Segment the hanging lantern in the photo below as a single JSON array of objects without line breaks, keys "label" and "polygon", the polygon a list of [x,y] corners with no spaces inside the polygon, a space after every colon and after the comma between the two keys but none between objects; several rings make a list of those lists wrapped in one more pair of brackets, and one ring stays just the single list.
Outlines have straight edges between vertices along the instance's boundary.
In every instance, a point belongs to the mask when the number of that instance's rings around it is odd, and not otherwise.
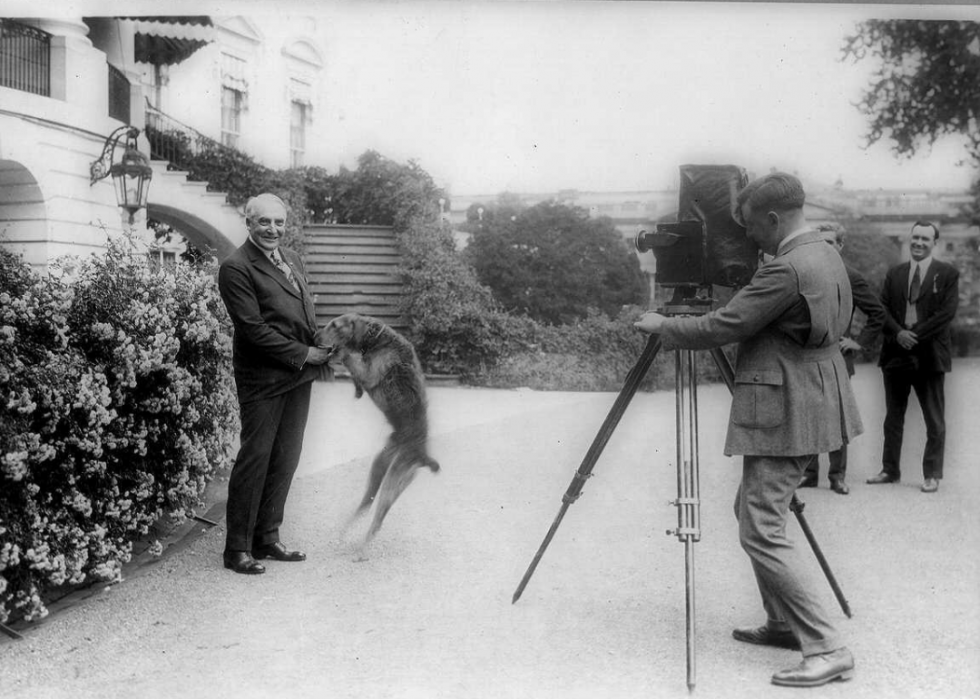
[{"label": "hanging lantern", "polygon": [[[136,213],[147,205],[149,183],[152,178],[152,171],[148,158],[138,150],[136,140],[140,131],[134,127],[124,126],[116,130],[106,141],[101,157],[90,165],[90,180],[92,184],[111,175],[115,188],[117,204],[128,212],[130,225],[133,223]],[[117,144],[124,134],[126,138],[126,148],[119,162],[112,163]]]}]

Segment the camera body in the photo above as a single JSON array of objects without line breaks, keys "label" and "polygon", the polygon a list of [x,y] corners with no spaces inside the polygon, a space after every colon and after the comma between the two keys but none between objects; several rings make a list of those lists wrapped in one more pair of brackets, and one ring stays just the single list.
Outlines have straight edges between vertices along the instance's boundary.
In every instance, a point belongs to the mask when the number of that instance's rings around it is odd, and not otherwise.
[{"label": "camera body", "polygon": [[657,263],[656,282],[663,286],[709,287],[713,285],[738,288],[747,284],[758,266],[759,250],[745,235],[745,228],[736,220],[735,211],[738,191],[749,183],[744,169],[733,165],[682,165],[680,169],[680,186],[677,222],[657,224],[654,231],[641,230],[636,236],[635,245],[639,252],[653,251]]}]

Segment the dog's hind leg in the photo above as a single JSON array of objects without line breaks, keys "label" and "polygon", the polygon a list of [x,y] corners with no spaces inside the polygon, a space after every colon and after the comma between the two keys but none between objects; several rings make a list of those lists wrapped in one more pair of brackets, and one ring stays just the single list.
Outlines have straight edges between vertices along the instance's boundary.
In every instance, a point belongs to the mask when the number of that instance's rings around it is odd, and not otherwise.
[{"label": "dog's hind leg", "polygon": [[369,510],[375,499],[391,463],[395,449],[390,442],[376,456],[372,463],[368,478],[367,486],[361,501],[357,507],[347,520],[343,528],[344,532],[348,531],[351,527],[363,514]]},{"label": "dog's hind leg", "polygon": [[390,466],[381,485],[375,504],[375,509],[371,524],[365,539],[365,545],[374,537],[381,527],[386,516],[391,507],[413,480],[418,470],[418,464],[414,458],[407,457],[402,450],[396,450]]}]

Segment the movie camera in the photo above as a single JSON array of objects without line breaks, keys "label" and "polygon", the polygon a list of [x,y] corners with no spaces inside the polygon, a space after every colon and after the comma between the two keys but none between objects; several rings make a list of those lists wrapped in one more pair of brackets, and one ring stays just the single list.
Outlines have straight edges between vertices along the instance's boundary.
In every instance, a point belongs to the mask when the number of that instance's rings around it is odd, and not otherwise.
[{"label": "movie camera", "polygon": [[746,236],[736,211],[738,191],[749,182],[745,169],[732,165],[683,165],[680,169],[680,180],[677,221],[656,224],[652,230],[641,229],[635,237],[635,247],[641,253],[653,251],[656,261],[656,283],[663,287],[674,287],[674,299],[681,301],[679,306],[672,301],[663,311],[668,314],[683,314],[708,310],[711,304],[713,286],[739,288],[748,283],[758,266],[759,250]]}]

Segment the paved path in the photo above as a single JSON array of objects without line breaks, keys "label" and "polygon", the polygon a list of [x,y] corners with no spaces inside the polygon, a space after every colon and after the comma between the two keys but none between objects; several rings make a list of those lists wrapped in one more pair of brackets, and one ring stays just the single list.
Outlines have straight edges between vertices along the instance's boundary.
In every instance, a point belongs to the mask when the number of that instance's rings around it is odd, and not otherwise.
[{"label": "paved path", "polygon": [[[421,474],[392,511],[368,561],[353,562],[353,543],[338,530],[360,496],[369,462],[387,430],[368,401],[354,402],[349,383],[318,384],[304,457],[290,500],[284,540],[309,552],[305,564],[268,564],[264,577],[237,576],[221,568],[224,524],[190,538],[129,579],[28,629],[20,642],[0,638],[0,697],[208,698],[503,699],[686,698],[683,546],[664,531],[676,525],[674,451],[673,394],[638,394],[518,604],[510,597],[560,506],[560,499],[616,395],[442,388],[431,389],[432,451],[444,467],[440,475]],[[874,367],[860,366],[855,382],[867,431],[851,448],[852,494],[844,498],[825,489],[803,491],[807,516],[854,610],[853,620],[843,617],[811,556],[811,572],[858,659],[856,679],[804,692],[810,697],[959,699],[980,694],[980,471],[974,441],[980,397],[980,361],[959,361],[949,382],[947,477],[937,495],[920,494],[918,461],[924,436],[916,407],[910,413],[903,484],[871,487],[862,482],[878,470],[882,410],[880,376]],[[761,622],[761,609],[747,560],[737,545],[731,502],[739,475],[738,461],[721,456],[729,399],[721,385],[700,388],[702,539],[697,545],[697,686],[693,695],[712,699],[784,697],[802,692],[770,686],[770,673],[798,662],[794,652],[740,645],[729,637],[732,626]],[[803,542],[795,522],[789,531]]]}]

